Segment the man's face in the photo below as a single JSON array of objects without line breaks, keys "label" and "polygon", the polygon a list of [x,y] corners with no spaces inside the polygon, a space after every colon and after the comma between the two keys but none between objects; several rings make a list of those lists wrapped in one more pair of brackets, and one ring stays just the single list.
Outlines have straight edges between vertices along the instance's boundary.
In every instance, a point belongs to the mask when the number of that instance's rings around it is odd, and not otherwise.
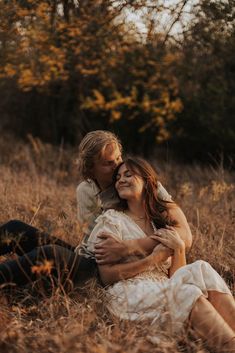
[{"label": "man's face", "polygon": [[106,146],[101,155],[102,156],[96,157],[94,159],[94,164],[93,171],[94,179],[96,179],[100,187],[103,189],[107,187],[111,184],[112,180],[113,173],[118,164],[122,162],[121,150],[120,152],[119,146],[115,143],[111,143]]}]

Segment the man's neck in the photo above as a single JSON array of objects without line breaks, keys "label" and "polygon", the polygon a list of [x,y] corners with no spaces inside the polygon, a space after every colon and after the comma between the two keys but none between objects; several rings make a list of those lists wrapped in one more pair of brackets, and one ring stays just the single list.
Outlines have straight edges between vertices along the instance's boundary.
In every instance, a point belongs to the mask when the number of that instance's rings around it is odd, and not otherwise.
[{"label": "man's neck", "polygon": [[110,183],[106,183],[101,181],[98,181],[97,179],[95,180],[94,180],[99,189],[102,191],[106,190],[110,185]]}]

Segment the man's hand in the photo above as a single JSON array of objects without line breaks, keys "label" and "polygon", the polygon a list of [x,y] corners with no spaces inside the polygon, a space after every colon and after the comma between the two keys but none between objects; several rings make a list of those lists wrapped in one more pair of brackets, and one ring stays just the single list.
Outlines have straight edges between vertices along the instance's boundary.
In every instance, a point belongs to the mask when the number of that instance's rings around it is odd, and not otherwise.
[{"label": "man's hand", "polygon": [[116,263],[122,259],[124,257],[128,255],[128,249],[124,242],[121,240],[115,238],[112,234],[102,233],[98,235],[100,242],[95,245],[95,255],[97,263],[97,264],[101,265],[105,265],[109,264]]}]

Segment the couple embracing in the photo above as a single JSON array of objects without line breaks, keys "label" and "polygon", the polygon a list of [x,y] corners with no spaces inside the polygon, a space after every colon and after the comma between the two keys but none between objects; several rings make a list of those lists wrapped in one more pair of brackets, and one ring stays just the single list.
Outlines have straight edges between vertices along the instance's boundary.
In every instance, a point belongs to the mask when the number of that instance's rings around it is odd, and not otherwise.
[{"label": "couple embracing", "polygon": [[[140,158],[130,157],[123,160],[121,143],[115,135],[110,132],[97,130],[86,134],[79,147],[79,169],[81,181],[77,189],[78,217],[79,222],[84,225],[84,238],[81,244],[74,248],[69,244],[19,221],[11,221],[1,226],[0,255],[9,251],[14,251],[19,255],[17,259],[0,264],[0,284],[11,283],[23,285],[36,279],[36,275],[32,273],[31,266],[45,259],[52,260],[54,264],[52,275],[65,283],[69,281],[78,284],[95,274],[98,268],[99,278],[104,286],[109,310],[121,319],[134,320],[142,320],[149,319],[154,323],[170,325],[173,332],[179,332],[187,322],[215,350],[227,352],[235,351],[235,302],[225,282],[207,262],[199,260],[187,266],[185,252],[191,246],[192,238],[191,232],[184,214],[161,184],[153,167],[146,161]],[[6,245],[1,240],[7,232],[12,235],[12,242]]]}]

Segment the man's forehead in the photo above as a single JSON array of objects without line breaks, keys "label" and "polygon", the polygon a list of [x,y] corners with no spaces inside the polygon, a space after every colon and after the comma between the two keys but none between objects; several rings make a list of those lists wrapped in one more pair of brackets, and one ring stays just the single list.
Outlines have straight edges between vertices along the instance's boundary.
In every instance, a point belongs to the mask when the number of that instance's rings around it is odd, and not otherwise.
[{"label": "man's forehead", "polygon": [[105,160],[107,161],[111,161],[119,155],[121,155],[121,152],[119,146],[115,143],[111,143],[107,145],[106,145],[101,153],[100,158]]}]

